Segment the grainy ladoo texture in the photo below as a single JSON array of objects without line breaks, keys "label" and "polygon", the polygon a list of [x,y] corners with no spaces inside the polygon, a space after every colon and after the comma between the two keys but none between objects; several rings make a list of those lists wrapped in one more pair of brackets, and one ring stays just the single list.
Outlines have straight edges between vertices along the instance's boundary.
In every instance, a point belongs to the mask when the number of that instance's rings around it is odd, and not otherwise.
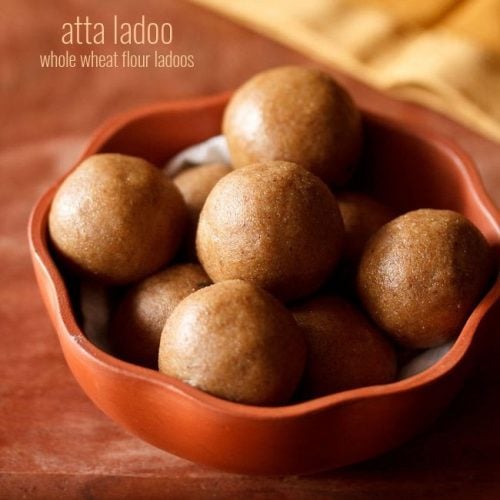
[{"label": "grainy ladoo texture", "polygon": [[317,397],[349,389],[392,382],[396,377],[397,364],[395,352],[391,344],[375,326],[353,305],[345,300],[335,296],[321,296],[309,300],[292,309],[293,315],[305,334],[308,347],[308,357],[303,382],[303,392],[306,397]]},{"label": "grainy ladoo texture", "polygon": [[196,250],[195,245],[196,231],[199,215],[208,195],[218,181],[233,169],[228,165],[223,163],[210,163],[191,167],[181,172],[173,178],[173,182],[178,188],[183,196],[187,206],[189,219],[189,223],[184,245],[186,255],[190,258],[196,258]]},{"label": "grainy ladoo texture", "polygon": [[110,284],[124,284],[138,280],[158,270],[173,257],[178,248],[184,233],[187,217],[185,204],[180,193],[171,181],[149,162],[139,158],[117,154],[96,154],[85,159],[61,184],[53,200],[49,216],[49,233],[55,249],[64,262],[70,269],[88,277]]},{"label": "grainy ladoo texture", "polygon": [[491,252],[486,241],[478,229],[465,217],[453,211],[429,209],[421,209],[403,215],[383,226],[369,242],[361,260],[357,280],[359,294],[366,309],[378,325],[402,344],[414,348],[426,348],[439,345],[451,339],[459,333],[467,317],[480,298],[485,289],[491,268]]},{"label": "grainy ladoo texture", "polygon": [[118,306],[111,322],[111,339],[115,350],[122,358],[133,363],[157,369],[159,344],[161,333],[167,319],[181,300],[197,290],[211,284],[210,280],[200,265],[187,263],[175,265],[153,275],[133,286],[127,293]]},{"label": "grainy ladoo texture", "polygon": [[317,289],[329,276],[341,255],[344,232],[342,221],[336,200],[326,185],[318,178],[298,165],[287,162],[271,161],[251,165],[234,171],[219,181],[208,197],[200,216],[197,235],[197,250],[200,261],[214,282],[230,279],[246,279],[264,288],[280,298],[287,300],[307,295]]},{"label": "grainy ladoo texture", "polygon": [[299,66],[284,66],[265,71],[254,76],[236,91],[226,108],[223,121],[223,132],[227,140],[232,162],[235,168],[266,160],[281,160],[299,163],[329,184],[344,185],[351,176],[360,151],[362,132],[360,113],[347,92],[328,75],[318,70]]},{"label": "grainy ladoo texture", "polygon": [[287,402],[296,388],[303,371],[306,354],[306,347],[303,334],[290,313],[271,295],[249,283],[239,280],[232,280],[213,285],[191,294],[178,305],[167,321],[161,337],[159,356],[159,368],[161,372],[179,379],[193,386],[222,398],[243,403],[259,405],[274,405]]},{"label": "grainy ladoo texture", "polygon": [[350,265],[355,266],[357,265],[362,254],[365,246],[371,236],[394,217],[390,209],[371,197],[362,193],[352,192],[344,192],[336,194],[345,229],[345,239],[343,257]]}]

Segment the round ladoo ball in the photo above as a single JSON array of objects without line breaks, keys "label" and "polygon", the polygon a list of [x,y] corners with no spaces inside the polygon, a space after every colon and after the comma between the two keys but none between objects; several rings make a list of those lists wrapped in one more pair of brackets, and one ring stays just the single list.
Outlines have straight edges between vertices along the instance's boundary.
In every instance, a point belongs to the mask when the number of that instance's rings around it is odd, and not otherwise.
[{"label": "round ladoo ball", "polygon": [[287,402],[297,386],[303,371],[306,354],[306,347],[303,335],[290,313],[271,295],[243,280],[231,280],[213,285],[195,292],[182,301],[167,320],[161,336],[159,355],[159,368],[161,372],[181,380],[204,391],[225,399],[242,403],[258,405],[274,405]]},{"label": "round ladoo ball", "polygon": [[309,397],[317,397],[341,391],[361,387],[389,383],[395,380],[397,368],[397,360],[395,352],[391,344],[371,322],[356,308],[350,303],[336,296],[322,296],[311,299],[292,309],[293,316],[305,334],[308,347],[308,358],[303,379],[303,393]]},{"label": "round ladoo ball", "polygon": [[124,284],[138,280],[160,269],[175,255],[184,233],[187,216],[185,204],[180,193],[171,181],[149,162],[139,158],[117,154],[96,154],[85,159],[61,184],[53,200],[49,216],[49,232],[54,248],[68,268],[82,275],[110,284]]},{"label": "round ladoo ball", "polygon": [[118,306],[111,322],[111,336],[113,345],[118,355],[129,362],[157,369],[159,344],[161,333],[167,319],[181,300],[197,290],[211,284],[210,280],[200,265],[187,263],[175,265],[153,275],[133,286],[126,294]]},{"label": "round ladoo ball", "polygon": [[304,296],[319,288],[329,276],[341,255],[344,230],[337,202],[327,186],[318,178],[298,165],[287,162],[270,161],[251,165],[234,171],[219,181],[208,197],[200,216],[196,241],[198,256],[204,268],[214,282],[230,279],[244,279],[264,288],[285,301]]},{"label": "round ladoo ball", "polygon": [[172,179],[174,183],[182,194],[187,206],[189,219],[189,223],[184,245],[186,253],[189,258],[196,258],[195,238],[199,215],[208,195],[218,181],[233,169],[228,165],[223,163],[211,163],[191,167],[181,172]]},{"label": "round ladoo ball", "polygon": [[284,66],[262,72],[250,79],[237,90],[227,105],[223,120],[223,132],[226,137],[232,162],[235,168],[266,160],[280,160],[298,163],[315,174],[328,184],[344,185],[351,176],[360,152],[362,139],[361,115],[347,92],[328,75],[318,70],[299,66]]},{"label": "round ladoo ball", "polygon": [[378,231],[381,227],[392,219],[393,215],[390,209],[376,200],[365,194],[353,192],[344,192],[336,194],[345,229],[345,239],[343,256],[346,262],[354,266],[358,264],[366,244],[371,236]]},{"label": "round ladoo ball", "polygon": [[361,260],[357,278],[358,292],[366,309],[378,325],[403,345],[412,348],[427,348],[442,344],[456,336],[485,289],[491,268],[491,253],[488,244],[478,229],[465,217],[453,211],[430,209],[421,209],[404,214],[385,225],[369,241]]}]

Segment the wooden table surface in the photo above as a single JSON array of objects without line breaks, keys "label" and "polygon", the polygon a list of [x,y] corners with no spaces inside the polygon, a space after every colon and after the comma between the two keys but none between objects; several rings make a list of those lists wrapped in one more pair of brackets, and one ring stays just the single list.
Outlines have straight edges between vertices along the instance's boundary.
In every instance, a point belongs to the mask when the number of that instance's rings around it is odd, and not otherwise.
[{"label": "wooden table surface", "polygon": [[[369,462],[321,474],[304,477],[252,477],[224,473],[188,462],[156,449],[125,432],[95,408],[79,388],[65,364],[54,333],[40,299],[29,260],[26,231],[29,213],[38,196],[71,165],[80,153],[90,132],[106,117],[142,103],[218,92],[232,88],[260,69],[286,63],[308,63],[307,58],[198,7],[177,0],[109,1],[87,0],[83,5],[77,1],[31,2],[27,0],[2,0],[0,11],[0,105],[2,121],[0,137],[0,255],[2,260],[0,284],[0,499],[29,498],[325,498],[354,499],[393,498],[500,498],[500,371],[498,367],[500,340],[487,352],[453,404],[432,428],[396,451]],[[175,38],[168,50],[195,56],[195,69],[40,69],[39,55],[53,50],[61,53],[65,48],[60,41],[62,23],[74,21],[76,15],[88,16],[94,21],[109,22],[115,13],[124,20],[135,21],[143,14],[151,20],[172,22]],[[500,203],[500,147],[442,117],[413,106],[410,119],[456,139],[474,158],[492,197]],[[375,91],[336,72],[360,103],[373,111],[387,106],[387,101]],[[408,107],[394,105],[389,112],[397,117],[408,114]],[[90,47],[72,46],[72,52],[85,51]],[[152,51],[150,46],[137,50]]]}]

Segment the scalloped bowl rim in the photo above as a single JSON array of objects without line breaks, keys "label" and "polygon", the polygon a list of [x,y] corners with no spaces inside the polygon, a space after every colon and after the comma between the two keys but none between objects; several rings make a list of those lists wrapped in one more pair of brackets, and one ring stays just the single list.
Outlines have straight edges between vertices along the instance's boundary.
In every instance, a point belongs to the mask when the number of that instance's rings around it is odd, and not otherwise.
[{"label": "scalloped bowl rim", "polygon": [[[64,178],[87,156],[98,151],[102,145],[121,129],[135,120],[154,114],[182,111],[186,109],[203,109],[223,104],[230,97],[231,91],[211,96],[149,104],[117,115],[104,123],[93,135],[88,145],[72,167],[43,194],[34,207],[29,220],[28,233],[31,254],[39,263],[49,279],[51,290],[56,299],[56,313],[62,321],[67,335],[77,345],[81,355],[91,358],[108,370],[153,384],[175,392],[183,397],[195,400],[210,410],[246,418],[265,419],[295,418],[300,415],[321,411],[328,407],[350,404],[367,398],[378,397],[409,391],[431,383],[453,369],[465,355],[473,340],[477,326],[486,311],[500,299],[500,283],[498,279],[472,312],[450,350],[436,363],[422,372],[404,379],[387,384],[363,387],[340,392],[305,401],[274,407],[248,405],[224,400],[195,388],[181,381],[156,371],[123,361],[101,350],[89,341],[78,325],[72,311],[69,295],[62,276],[51,256],[47,244],[46,228],[48,211],[55,191]],[[402,130],[439,148],[444,148],[459,160],[454,163],[467,187],[473,193],[476,202],[495,229],[495,240],[500,245],[500,217],[493,203],[487,194],[471,158],[451,140],[417,126],[399,122],[371,112],[363,111],[364,115],[368,115],[380,122],[395,124]]]}]

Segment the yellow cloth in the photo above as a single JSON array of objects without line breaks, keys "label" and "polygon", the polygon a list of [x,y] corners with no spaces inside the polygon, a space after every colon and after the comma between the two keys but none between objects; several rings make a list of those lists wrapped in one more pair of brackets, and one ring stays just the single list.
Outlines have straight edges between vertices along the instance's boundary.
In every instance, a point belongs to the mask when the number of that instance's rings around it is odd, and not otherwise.
[{"label": "yellow cloth", "polygon": [[387,90],[397,96],[431,106],[500,141],[500,0],[191,0],[215,10],[247,25],[318,60],[335,65],[379,88]]}]

